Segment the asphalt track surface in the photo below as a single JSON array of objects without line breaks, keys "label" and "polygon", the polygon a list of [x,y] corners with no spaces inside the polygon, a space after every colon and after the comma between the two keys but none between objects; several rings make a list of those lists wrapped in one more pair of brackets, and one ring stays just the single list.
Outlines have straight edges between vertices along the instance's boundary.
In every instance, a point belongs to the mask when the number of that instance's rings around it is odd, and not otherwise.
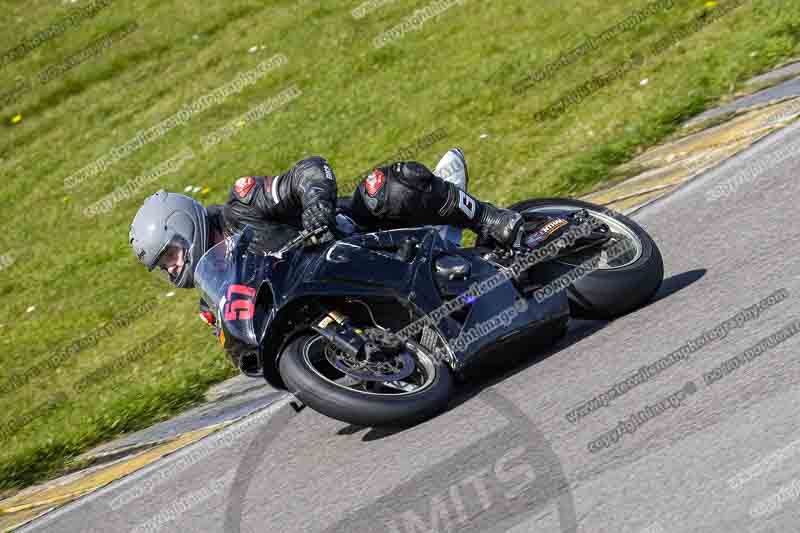
[{"label": "asphalt track surface", "polygon": [[[786,339],[709,385],[702,375],[800,318],[800,229],[796,208],[800,200],[800,152],[771,166],[769,155],[798,141],[799,124],[771,136],[633,216],[657,241],[665,258],[666,281],[653,304],[612,322],[576,322],[567,338],[548,354],[534,354],[504,374],[491,375],[460,394],[447,413],[416,427],[397,432],[352,427],[305,409],[298,413],[284,399],[240,423],[35,522],[24,530],[62,532],[180,531],[185,532],[420,532],[424,531],[599,532],[726,532],[797,531],[800,523],[800,394],[800,335]],[[564,417],[571,409],[770,295],[783,288],[789,296],[623,395],[574,423]],[[695,392],[604,448],[589,451],[589,443],[634,413],[682,389]],[[705,193],[726,179],[755,167],[760,169],[728,196],[709,202]]]}]

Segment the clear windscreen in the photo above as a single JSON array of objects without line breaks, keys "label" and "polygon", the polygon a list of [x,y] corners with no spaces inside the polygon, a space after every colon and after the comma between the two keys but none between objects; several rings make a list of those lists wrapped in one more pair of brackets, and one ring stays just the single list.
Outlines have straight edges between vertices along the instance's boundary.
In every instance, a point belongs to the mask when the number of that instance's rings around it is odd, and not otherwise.
[{"label": "clear windscreen", "polygon": [[241,234],[235,234],[223,240],[208,250],[198,262],[194,275],[194,285],[207,305],[217,314],[222,300],[229,285],[235,282],[236,272],[236,266],[233,255],[241,239]]}]

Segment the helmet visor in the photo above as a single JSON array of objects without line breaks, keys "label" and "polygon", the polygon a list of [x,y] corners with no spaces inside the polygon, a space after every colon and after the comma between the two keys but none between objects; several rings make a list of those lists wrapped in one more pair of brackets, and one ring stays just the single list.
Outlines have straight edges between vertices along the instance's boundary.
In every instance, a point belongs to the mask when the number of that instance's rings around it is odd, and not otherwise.
[{"label": "helmet visor", "polygon": [[174,285],[179,280],[185,269],[190,267],[190,243],[183,237],[176,235],[170,240],[157,257],[154,267],[162,278]]}]

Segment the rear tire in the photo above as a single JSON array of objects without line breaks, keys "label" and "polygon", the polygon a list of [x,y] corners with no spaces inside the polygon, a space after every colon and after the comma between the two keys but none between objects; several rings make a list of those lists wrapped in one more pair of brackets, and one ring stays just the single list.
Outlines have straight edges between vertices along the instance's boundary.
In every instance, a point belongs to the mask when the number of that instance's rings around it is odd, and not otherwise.
[{"label": "rear tire", "polygon": [[310,366],[305,356],[306,351],[314,348],[314,343],[327,342],[319,334],[303,334],[290,343],[282,353],[279,363],[280,373],[288,389],[304,403],[322,414],[354,425],[371,427],[380,426],[401,426],[415,424],[430,418],[444,410],[448,405],[453,387],[452,377],[448,367],[439,363],[433,363],[434,374],[430,383],[420,391],[401,395],[379,394],[358,391],[333,383]]},{"label": "rear tire", "polygon": [[577,281],[567,289],[572,317],[587,319],[612,319],[630,312],[649,302],[661,286],[664,274],[662,257],[656,244],[646,231],[629,218],[619,213],[598,205],[578,200],[553,198],[530,200],[514,204],[510,209],[520,212],[548,207],[563,207],[570,210],[586,209],[590,214],[599,213],[612,218],[619,224],[624,226],[637,237],[641,245],[641,254],[634,262],[617,268],[595,270]]}]

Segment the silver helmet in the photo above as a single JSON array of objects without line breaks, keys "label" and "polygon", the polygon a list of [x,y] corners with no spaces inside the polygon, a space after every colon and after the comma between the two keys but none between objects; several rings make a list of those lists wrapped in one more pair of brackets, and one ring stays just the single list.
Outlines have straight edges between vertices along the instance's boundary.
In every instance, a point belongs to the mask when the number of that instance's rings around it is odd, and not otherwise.
[{"label": "silver helmet", "polygon": [[209,241],[208,213],[204,206],[192,198],[184,195],[160,190],[145,200],[143,205],[137,212],[130,227],[129,242],[138,259],[150,272],[156,267],[169,248],[182,250],[184,263],[181,270],[173,273],[163,272],[168,281],[178,288],[190,288],[194,286],[194,270],[198,261],[207,250]]}]

